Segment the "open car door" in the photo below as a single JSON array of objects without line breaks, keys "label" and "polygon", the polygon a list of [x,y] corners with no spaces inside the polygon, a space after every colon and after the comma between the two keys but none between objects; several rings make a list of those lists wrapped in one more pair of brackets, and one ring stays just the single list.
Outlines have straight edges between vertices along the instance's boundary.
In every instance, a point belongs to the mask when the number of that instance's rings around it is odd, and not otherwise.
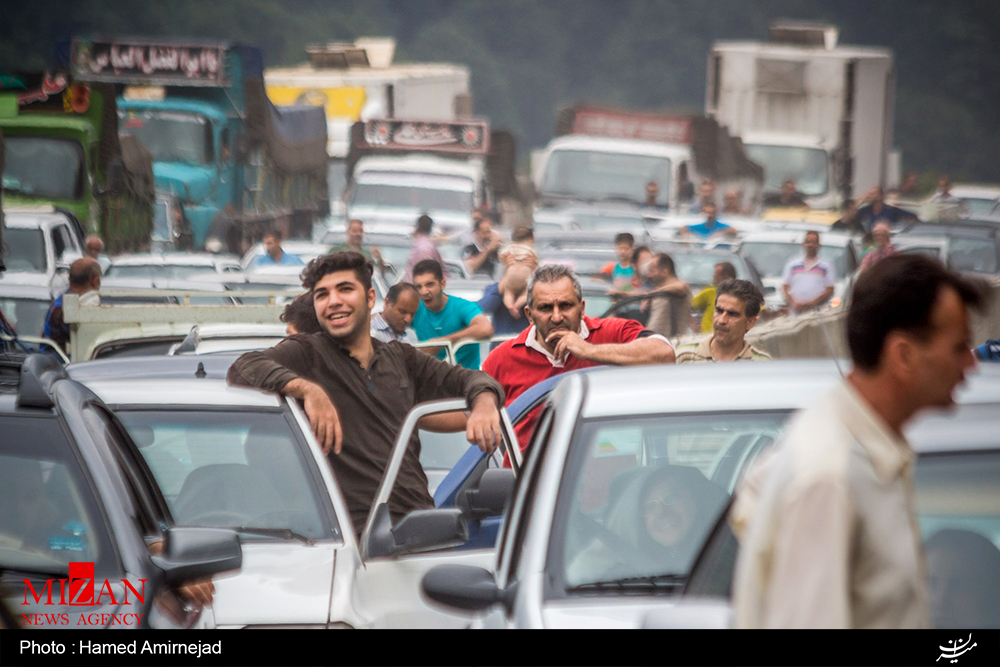
[{"label": "open car door", "polygon": [[471,466],[455,495],[455,507],[412,511],[393,526],[390,517],[388,502],[395,483],[412,433],[420,418],[429,415],[469,410],[465,399],[426,402],[413,408],[402,426],[361,537],[360,545],[362,564],[356,575],[358,602],[377,619],[374,627],[419,628],[460,628],[468,626],[473,617],[450,612],[425,600],[420,591],[421,580],[428,569],[441,564],[461,564],[492,568],[495,558],[495,543],[463,549],[482,521],[501,516],[512,493],[520,462],[520,454],[512,426],[505,410],[501,409],[501,450],[513,453],[513,468],[500,468],[494,457],[486,457],[479,465]]}]

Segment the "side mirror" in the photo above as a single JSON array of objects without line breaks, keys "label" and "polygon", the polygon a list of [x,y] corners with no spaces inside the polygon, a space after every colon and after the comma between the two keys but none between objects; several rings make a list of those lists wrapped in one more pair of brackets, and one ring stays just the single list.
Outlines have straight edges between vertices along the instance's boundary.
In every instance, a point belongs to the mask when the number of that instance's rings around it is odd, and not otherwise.
[{"label": "side mirror", "polygon": [[508,603],[507,595],[497,587],[493,574],[486,569],[465,565],[449,565],[437,565],[429,570],[422,579],[421,586],[424,595],[429,599],[451,609],[476,612],[485,610],[498,603]]},{"label": "side mirror", "polygon": [[414,553],[460,546],[468,540],[468,528],[461,511],[457,509],[423,510],[416,510],[409,513],[395,526],[391,526],[388,504],[384,503],[377,508],[374,524],[367,544],[366,558],[388,558],[404,553]]},{"label": "side mirror", "polygon": [[466,517],[472,519],[481,519],[502,514],[513,492],[515,481],[513,469],[489,469],[484,472],[476,488],[468,490],[457,499],[456,504]]},{"label": "side mirror", "polygon": [[151,557],[152,562],[164,572],[166,585],[173,586],[193,580],[240,569],[242,565],[242,552],[238,536],[234,531],[226,529],[187,527],[173,527],[167,531],[165,544],[161,555]]}]

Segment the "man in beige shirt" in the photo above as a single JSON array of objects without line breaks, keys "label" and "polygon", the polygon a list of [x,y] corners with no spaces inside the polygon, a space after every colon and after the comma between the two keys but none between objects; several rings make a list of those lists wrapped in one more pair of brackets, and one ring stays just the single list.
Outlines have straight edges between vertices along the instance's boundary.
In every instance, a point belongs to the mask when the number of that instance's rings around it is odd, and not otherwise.
[{"label": "man in beige shirt", "polygon": [[970,331],[967,308],[983,305],[982,291],[931,258],[898,254],[883,260],[858,277],[847,322],[848,340],[854,369],[824,400],[796,416],[771,455],[750,471],[739,492],[730,518],[741,544],[734,580],[735,623],[741,628],[922,628],[930,625],[924,552],[915,511],[913,481],[914,454],[902,434],[903,427],[921,408],[953,406],[952,392],[975,363],[969,348]]},{"label": "man in beige shirt", "polygon": [[764,301],[763,295],[750,281],[731,279],[720,282],[716,289],[713,323],[713,335],[697,343],[691,343],[678,347],[676,354],[676,363],[695,363],[770,360],[770,355],[752,345],[745,337],[756,322]]}]

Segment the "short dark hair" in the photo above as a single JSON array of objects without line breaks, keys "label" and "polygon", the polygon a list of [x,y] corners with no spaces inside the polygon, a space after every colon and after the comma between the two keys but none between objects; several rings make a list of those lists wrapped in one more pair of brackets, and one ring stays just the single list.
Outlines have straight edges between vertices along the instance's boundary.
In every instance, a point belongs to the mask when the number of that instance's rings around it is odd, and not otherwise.
[{"label": "short dark hair", "polygon": [[359,253],[351,251],[342,251],[320,256],[310,261],[300,276],[304,287],[312,292],[319,281],[325,276],[331,273],[349,270],[353,271],[366,292],[372,287],[373,266],[371,262]]},{"label": "short dark hair", "polygon": [[262,239],[269,236],[273,237],[279,241],[283,240],[282,232],[278,228],[266,228],[261,237]]},{"label": "short dark hair", "polygon": [[83,257],[73,262],[70,267],[68,280],[71,286],[78,287],[87,287],[97,278],[101,277],[102,271],[100,265],[96,260],[88,257]]},{"label": "short dark hair", "polygon": [[477,232],[484,222],[492,222],[490,218],[484,213],[480,218],[473,220],[472,225],[473,232]]},{"label": "short dark hair", "polygon": [[322,328],[316,315],[311,292],[306,292],[288,303],[280,316],[280,320],[295,327],[298,332],[304,334],[321,333]]},{"label": "short dark hair", "polygon": [[658,253],[655,258],[657,265],[660,270],[665,270],[669,271],[671,275],[676,275],[675,264],[672,258],[667,253]]},{"label": "short dark hair", "polygon": [[634,248],[630,259],[632,264],[635,265],[638,261],[639,256],[643,251],[650,252],[652,251],[646,246],[639,246]]},{"label": "short dark hair", "polygon": [[416,288],[413,284],[406,282],[399,282],[388,289],[385,300],[389,305],[395,305],[402,294],[407,291],[417,292]]},{"label": "short dark hair", "polygon": [[715,266],[721,267],[721,272],[726,278],[731,280],[736,278],[736,270],[733,264],[729,262],[720,262]]},{"label": "short dark hair", "polygon": [[514,229],[511,238],[513,242],[518,243],[534,239],[533,230],[529,227],[522,226]]},{"label": "short dark hair", "polygon": [[419,217],[416,224],[416,231],[419,233],[430,234],[433,226],[433,221],[428,215],[424,214]]},{"label": "short dark hair", "polygon": [[821,237],[819,232],[814,230],[811,230],[806,232],[803,238],[804,242],[811,235],[815,235],[817,239],[817,242],[819,242]]},{"label": "short dark hair", "polygon": [[734,297],[742,301],[744,305],[744,315],[748,318],[756,317],[760,312],[764,303],[764,297],[758,288],[752,283],[748,281],[733,278],[721,282],[716,288],[716,299],[722,295],[726,295]]},{"label": "short dark hair", "polygon": [[853,289],[851,303],[847,318],[847,341],[854,366],[863,371],[876,371],[880,363],[885,341],[891,331],[898,330],[925,340],[933,334],[931,319],[934,306],[944,288],[955,289],[965,305],[980,310],[985,303],[985,291],[979,284],[947,269],[937,259],[915,254],[896,254],[881,260],[859,275]]},{"label": "short dark hair", "polygon": [[444,277],[442,266],[437,260],[431,259],[426,259],[417,263],[414,267],[412,273],[412,277],[429,273],[433,274],[438,281],[442,281]]},{"label": "short dark hair", "polygon": [[624,233],[620,233],[615,236],[614,241],[615,244],[624,243],[634,246],[634,238],[632,234],[626,232]]}]

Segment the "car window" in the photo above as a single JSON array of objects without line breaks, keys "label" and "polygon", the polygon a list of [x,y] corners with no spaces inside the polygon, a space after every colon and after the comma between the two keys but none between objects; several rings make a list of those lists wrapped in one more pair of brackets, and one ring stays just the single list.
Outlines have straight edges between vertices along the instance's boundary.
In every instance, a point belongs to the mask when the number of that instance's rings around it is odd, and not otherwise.
[{"label": "car window", "polygon": [[623,586],[649,586],[665,592],[678,592],[707,536],[729,502],[730,493],[745,470],[751,456],[776,437],[787,417],[787,412],[714,415],[664,416],[589,420],[577,432],[559,496],[556,519],[565,530],[553,530],[552,552],[566,594],[621,594]]},{"label": "car window", "polygon": [[58,420],[5,415],[0,420],[0,508],[0,568],[67,573],[68,562],[93,561],[100,576],[112,576],[120,571],[107,527],[103,520],[99,503]]},{"label": "car window", "polygon": [[307,538],[318,539],[339,536],[339,527],[324,509],[318,485],[292,426],[282,413],[216,410],[141,410],[119,409],[117,413],[153,474],[177,525],[241,528],[246,535],[257,534],[251,529],[292,531]]}]

